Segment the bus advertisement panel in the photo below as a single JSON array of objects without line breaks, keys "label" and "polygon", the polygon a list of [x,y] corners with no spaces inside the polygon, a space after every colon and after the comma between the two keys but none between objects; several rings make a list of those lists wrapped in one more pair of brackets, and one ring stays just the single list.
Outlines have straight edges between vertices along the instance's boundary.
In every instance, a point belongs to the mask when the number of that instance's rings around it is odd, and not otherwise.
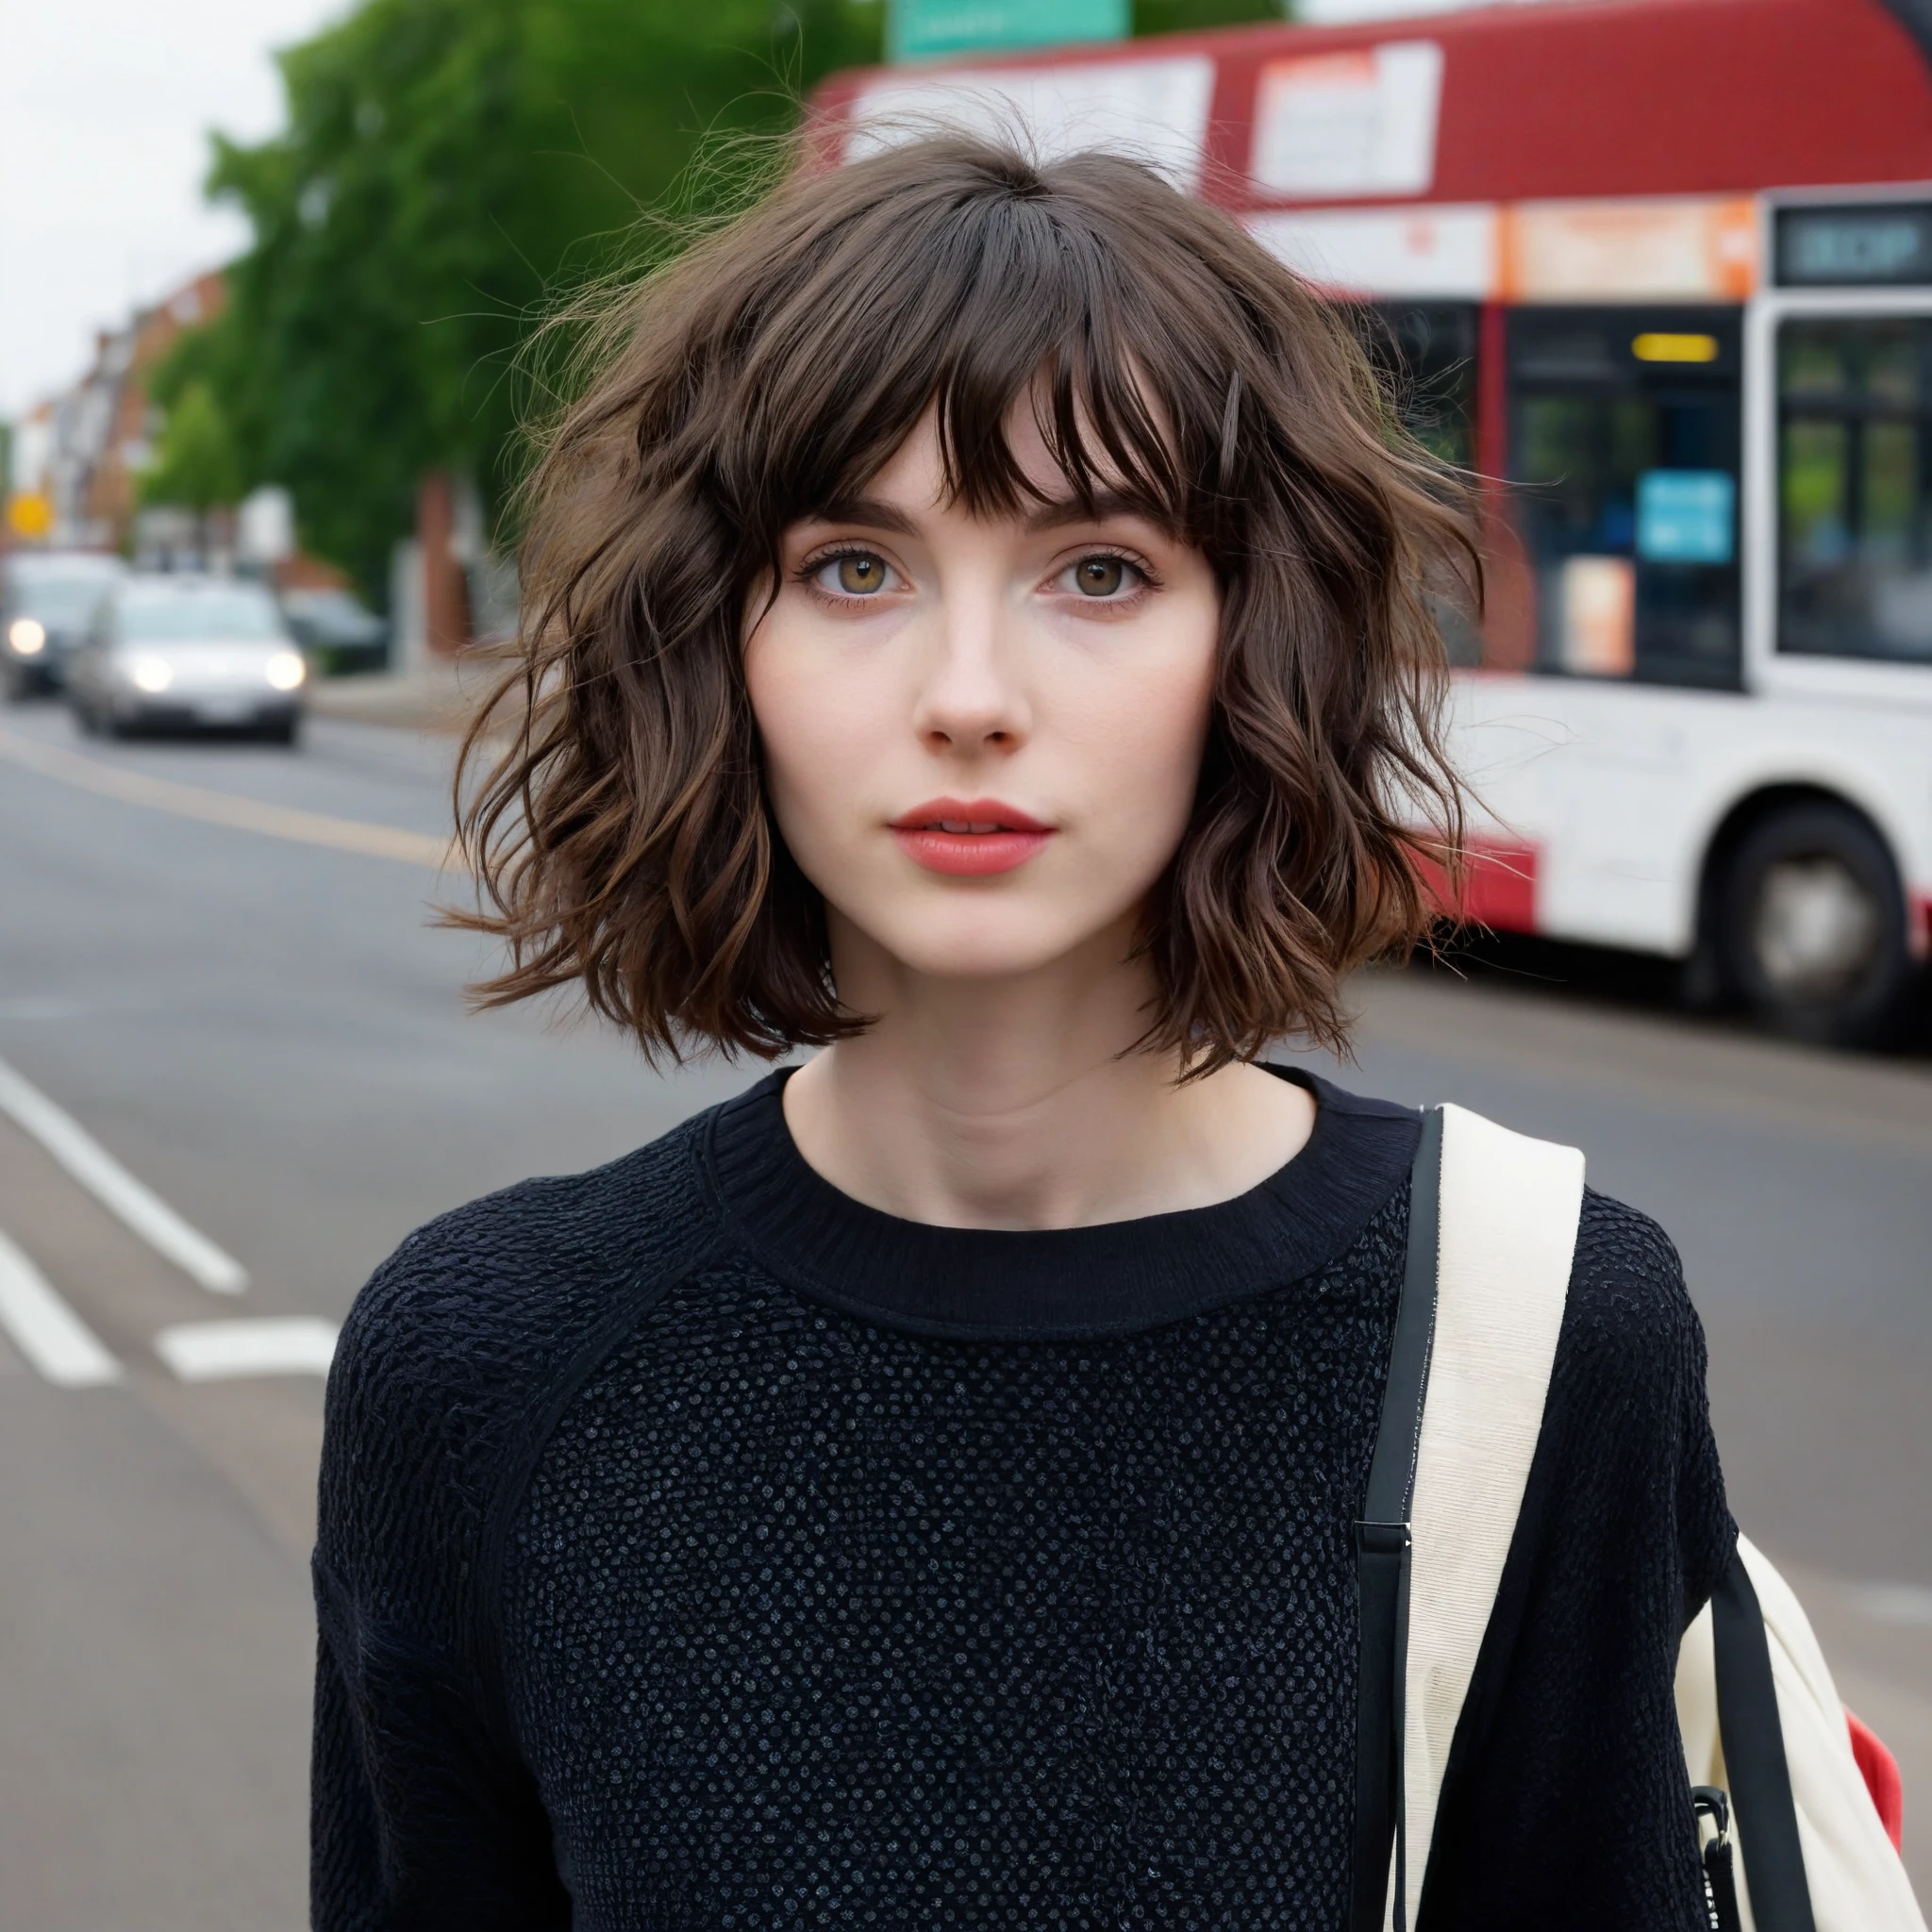
[{"label": "bus advertisement panel", "polygon": [[1932,50],[1923,14],[1863,0],[1575,0],[1335,27],[1266,26],[833,77],[819,92],[825,140],[846,158],[937,123],[1025,133],[1042,153],[1120,147],[1233,214],[1281,258],[1352,308],[1420,438],[1481,479],[1489,586],[1482,626],[1455,636],[1457,754],[1482,806],[1465,911],[1489,925],[1675,957],[1783,1030],[1848,1043],[1882,1038],[1923,985],[1932,937]]}]

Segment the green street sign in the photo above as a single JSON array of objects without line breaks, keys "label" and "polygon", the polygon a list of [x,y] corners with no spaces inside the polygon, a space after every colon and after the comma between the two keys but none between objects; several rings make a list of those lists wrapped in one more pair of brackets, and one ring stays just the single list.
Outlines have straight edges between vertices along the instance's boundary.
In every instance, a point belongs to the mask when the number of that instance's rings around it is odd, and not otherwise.
[{"label": "green street sign", "polygon": [[1130,30],[1130,0],[889,0],[888,50],[891,60],[905,61],[953,54],[1124,39]]}]

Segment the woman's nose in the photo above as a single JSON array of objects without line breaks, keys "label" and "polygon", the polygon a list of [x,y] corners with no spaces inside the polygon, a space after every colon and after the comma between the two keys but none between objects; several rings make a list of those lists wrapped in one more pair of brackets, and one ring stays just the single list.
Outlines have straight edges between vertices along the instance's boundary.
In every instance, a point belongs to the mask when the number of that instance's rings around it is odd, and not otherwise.
[{"label": "woman's nose", "polygon": [[1014,671],[1014,659],[999,599],[991,596],[961,600],[942,613],[935,656],[917,705],[915,728],[930,749],[966,755],[1016,750],[1031,729],[1030,708]]}]

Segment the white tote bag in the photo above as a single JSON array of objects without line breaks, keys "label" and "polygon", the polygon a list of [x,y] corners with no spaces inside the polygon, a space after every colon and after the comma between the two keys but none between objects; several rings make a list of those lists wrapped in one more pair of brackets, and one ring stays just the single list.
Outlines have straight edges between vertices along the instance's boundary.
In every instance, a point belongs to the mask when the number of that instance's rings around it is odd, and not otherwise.
[{"label": "white tote bag", "polygon": [[[1405,1682],[1400,1690],[1403,1924],[1415,1927],[1443,1772],[1499,1586],[1535,1450],[1567,1296],[1582,1197],[1583,1158],[1578,1151],[1522,1137],[1453,1105],[1441,1109],[1435,1315],[1414,1462]],[[1740,1538],[1745,1567],[1761,1607],[1815,1932],[1926,1932],[1925,1924],[1852,1751],[1845,1716],[1819,1645],[1793,1593],[1760,1552]],[[1720,1726],[1711,1611],[1707,1607],[1684,1637],[1675,1686],[1690,1785],[1729,1788]],[[1740,1904],[1746,1929],[1765,1932],[1750,1905],[1750,1822],[1739,1819],[1734,1837],[1742,1863]],[[1393,1882],[1386,1924],[1398,1921]]]}]

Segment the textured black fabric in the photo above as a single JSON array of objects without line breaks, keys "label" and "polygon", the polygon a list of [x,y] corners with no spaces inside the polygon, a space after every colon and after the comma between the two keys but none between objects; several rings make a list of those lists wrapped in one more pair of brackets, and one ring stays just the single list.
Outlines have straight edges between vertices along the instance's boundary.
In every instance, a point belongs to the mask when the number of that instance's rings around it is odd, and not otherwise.
[{"label": "textured black fabric", "polygon": [[853,1202],[816,1174],[799,1156],[783,1125],[779,1078],[774,1077],[706,1119],[702,1144],[722,1213],[765,1269],[816,1300],[908,1328],[962,1339],[1043,1340],[1120,1332],[1184,1317],[1301,1277],[1339,1254],[1406,1180],[1420,1132],[1420,1115],[1389,1103],[1357,1096],[1296,1071],[1275,1069],[1320,1096],[1315,1126],[1303,1153],[1260,1186],[1216,1208],[1068,1230],[1024,1233],[949,1229],[905,1222]]},{"label": "textured black fabric", "polygon": [[1582,1932],[1630,1932],[1648,1927],[1707,1927],[1673,1691],[1680,1633],[1708,1599],[1736,1542],[1707,1418],[1705,1342],[1672,1244],[1653,1220],[1588,1190],[1542,1427],[1501,1587],[1450,1757],[1420,1919],[1422,1932],[1452,1927],[1557,1925]]},{"label": "textured black fabric", "polygon": [[[380,1270],[350,1317],[330,1382],[319,1540],[313,1893],[317,1927],[758,1928],[782,1926],[1340,1927],[1352,1798],[1356,1621],[1350,1529],[1368,1468],[1404,1252],[1413,1116],[1322,1088],[1315,1141],[1271,1183],[1224,1207],[1096,1229],[1006,1236],[916,1228],[845,1201],[797,1158],[771,1085],[605,1170],[494,1195],[419,1232]],[[1704,1411],[1702,1344],[1670,1246],[1642,1216],[1591,1195],[1525,1512],[1452,1765],[1421,1928],[1698,1927],[1701,1892],[1670,1690],[1677,1634],[1707,1592],[1732,1538]]]}]

